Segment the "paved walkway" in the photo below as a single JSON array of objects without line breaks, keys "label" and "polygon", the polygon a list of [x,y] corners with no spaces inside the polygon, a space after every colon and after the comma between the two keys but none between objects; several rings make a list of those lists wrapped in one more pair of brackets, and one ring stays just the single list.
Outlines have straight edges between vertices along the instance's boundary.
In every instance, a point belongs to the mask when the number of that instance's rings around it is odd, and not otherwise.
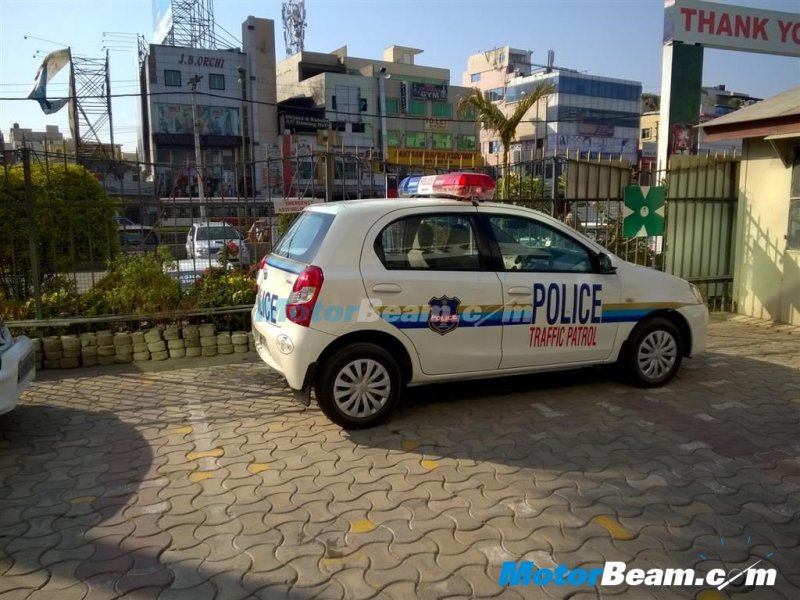
[{"label": "paved walkway", "polygon": [[[694,598],[800,598],[800,331],[734,320],[712,324],[710,353],[688,362],[676,381],[664,389],[643,391],[618,383],[607,371],[594,370],[410,390],[406,404],[386,426],[349,434],[328,423],[316,407],[305,410],[293,403],[277,377],[257,362],[156,372],[78,371],[41,377],[15,412],[0,418],[0,599],[171,598],[234,600],[240,598]],[[502,561],[533,560],[539,569],[600,567],[605,561],[627,561],[630,568],[735,569],[758,560],[778,573],[775,587],[753,589],[730,586],[720,592],[702,587],[498,586]]]}]

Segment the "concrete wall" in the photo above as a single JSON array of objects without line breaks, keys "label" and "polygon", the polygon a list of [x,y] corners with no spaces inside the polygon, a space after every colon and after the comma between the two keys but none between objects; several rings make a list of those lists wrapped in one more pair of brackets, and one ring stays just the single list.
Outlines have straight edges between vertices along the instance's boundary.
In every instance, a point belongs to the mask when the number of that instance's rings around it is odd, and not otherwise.
[{"label": "concrete wall", "polygon": [[274,21],[250,16],[242,23],[242,43],[246,58],[247,75],[249,79],[247,90],[250,110],[253,144],[251,150],[256,162],[255,176],[256,182],[255,189],[263,194],[266,176],[265,165],[267,149],[277,147],[278,139],[276,69],[275,34]]},{"label": "concrete wall", "polygon": [[786,237],[788,229],[789,199],[792,167],[786,167],[768,142],[761,139],[749,139],[744,142],[739,188],[739,214],[737,230],[737,247],[734,278],[734,299],[739,313],[749,316],[800,325],[800,251],[786,251]]}]

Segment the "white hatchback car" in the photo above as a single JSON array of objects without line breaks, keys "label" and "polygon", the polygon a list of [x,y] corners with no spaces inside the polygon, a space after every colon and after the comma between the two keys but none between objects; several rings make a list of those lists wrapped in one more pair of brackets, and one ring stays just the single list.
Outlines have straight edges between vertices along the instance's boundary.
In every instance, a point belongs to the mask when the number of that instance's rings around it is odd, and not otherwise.
[{"label": "white hatchback car", "polygon": [[10,411],[15,407],[19,397],[35,378],[35,358],[33,345],[30,339],[24,336],[14,338],[0,317],[0,415]]},{"label": "white hatchback car", "polygon": [[257,299],[251,314],[256,348],[263,361],[285,376],[297,399],[308,405],[312,387],[321,409],[333,422],[351,429],[376,425],[389,414],[407,385],[620,363],[635,385],[662,386],[675,375],[683,358],[705,350],[708,312],[698,288],[680,278],[623,261],[595,242],[545,214],[512,205],[477,201],[493,194],[494,182],[486,175],[455,173],[405,180],[402,187],[410,198],[348,201],[313,205],[305,210],[259,267]]},{"label": "white hatchback car", "polygon": [[187,258],[206,259],[211,258],[216,259],[223,247],[228,246],[230,260],[238,262],[242,265],[249,265],[250,259],[248,247],[236,228],[224,222],[200,222],[192,225],[187,235],[186,244]]}]

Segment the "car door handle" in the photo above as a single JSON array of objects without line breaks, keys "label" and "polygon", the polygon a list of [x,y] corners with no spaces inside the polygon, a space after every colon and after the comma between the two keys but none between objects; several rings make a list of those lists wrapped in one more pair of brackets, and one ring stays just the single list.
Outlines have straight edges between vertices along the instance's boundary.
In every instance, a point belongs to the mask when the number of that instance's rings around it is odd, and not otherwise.
[{"label": "car door handle", "polygon": [[399,285],[392,283],[380,283],[376,284],[372,287],[372,291],[378,293],[399,293],[403,290]]},{"label": "car door handle", "polygon": [[530,287],[515,286],[510,288],[509,288],[507,293],[510,295],[523,295],[528,296],[532,295],[532,288]]}]

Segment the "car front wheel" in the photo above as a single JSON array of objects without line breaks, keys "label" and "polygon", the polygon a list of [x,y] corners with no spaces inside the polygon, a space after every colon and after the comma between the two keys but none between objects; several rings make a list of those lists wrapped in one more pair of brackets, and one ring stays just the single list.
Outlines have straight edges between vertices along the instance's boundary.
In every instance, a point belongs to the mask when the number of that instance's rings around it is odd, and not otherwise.
[{"label": "car front wheel", "polygon": [[346,429],[360,429],[375,425],[387,418],[399,399],[402,386],[402,379],[399,367],[390,353],[380,346],[369,343],[356,343],[339,350],[324,363],[315,386],[316,396],[321,409],[330,420]]},{"label": "car front wheel", "polygon": [[639,324],[633,331],[628,339],[627,348],[621,365],[630,381],[640,387],[656,387],[664,385],[674,377],[680,366],[682,359],[682,349],[683,345],[680,332],[674,324],[665,318],[656,317]]}]

